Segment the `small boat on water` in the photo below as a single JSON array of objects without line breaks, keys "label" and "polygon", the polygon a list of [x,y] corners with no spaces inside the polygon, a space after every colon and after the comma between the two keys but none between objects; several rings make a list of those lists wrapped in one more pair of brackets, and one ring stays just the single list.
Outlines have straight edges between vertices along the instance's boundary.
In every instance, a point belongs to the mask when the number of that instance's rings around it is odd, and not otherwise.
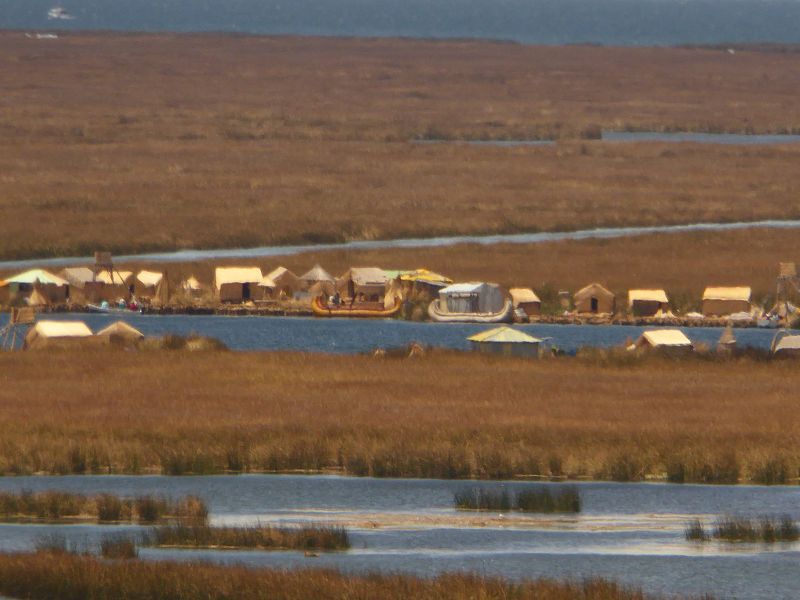
[{"label": "small boat on water", "polygon": [[329,303],[324,294],[313,298],[311,305],[312,311],[315,316],[322,317],[376,318],[389,318],[395,316],[400,310],[402,306],[402,302],[399,298],[395,298],[394,305],[388,308],[381,302],[362,302],[333,304]]},{"label": "small boat on water", "polygon": [[76,18],[61,7],[57,6],[49,9],[48,14],[48,19],[53,20],[73,20]]},{"label": "small boat on water", "polygon": [[440,322],[463,323],[499,323],[512,322],[514,314],[513,302],[509,299],[499,311],[491,313],[470,312],[460,313],[446,312],[441,310],[439,305],[440,301],[438,299],[431,302],[428,309],[429,316],[433,321]]},{"label": "small boat on water", "polygon": [[478,282],[452,284],[439,291],[439,297],[429,304],[428,313],[431,320],[438,322],[465,323],[493,323],[512,322],[514,315],[513,299],[503,292],[497,284]]},{"label": "small boat on water", "polygon": [[96,304],[88,303],[86,306],[87,311],[92,313],[109,314],[139,314],[143,311],[139,308],[135,309],[129,308],[119,308],[110,306],[106,301],[98,305]]}]

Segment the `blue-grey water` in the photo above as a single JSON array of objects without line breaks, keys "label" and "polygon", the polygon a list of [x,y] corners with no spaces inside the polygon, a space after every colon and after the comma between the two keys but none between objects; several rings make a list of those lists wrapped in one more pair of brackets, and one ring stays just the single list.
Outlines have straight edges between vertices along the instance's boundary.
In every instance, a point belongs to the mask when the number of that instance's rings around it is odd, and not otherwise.
[{"label": "blue-grey water", "polygon": [[737,145],[772,145],[800,143],[800,135],[786,134],[747,134],[713,133],[675,132],[665,132],[643,131],[636,132],[614,131],[602,131],[602,141],[619,142],[666,142],[712,144]]},{"label": "blue-grey water", "polygon": [[[88,314],[43,314],[38,319],[83,320],[95,333],[116,320],[123,320],[149,336],[201,334],[219,339],[233,350],[267,350],[335,353],[340,354],[369,352],[378,348],[390,349],[403,347],[415,342],[428,346],[460,350],[470,350],[469,336],[495,326],[476,324],[454,324],[393,320],[326,319],[307,317],[276,317],[188,315]],[[647,328],[636,326],[527,324],[514,326],[536,337],[549,339],[549,344],[571,354],[583,346],[602,347],[618,346],[635,339]],[[769,349],[775,331],[755,328],[734,329],[738,345],[764,349]],[[693,342],[715,346],[722,333],[722,328],[690,327],[682,329]],[[0,329],[7,321],[8,315],[0,316]]]},{"label": "blue-grey water", "polygon": [[[173,496],[199,494],[209,505],[212,524],[294,524],[316,522],[344,525],[351,533],[352,550],[308,558],[297,552],[142,550],[142,559],[206,560],[272,567],[330,567],[352,572],[397,571],[429,576],[440,572],[465,570],[517,579],[547,577],[580,579],[589,576],[605,576],[658,593],[714,593],[717,597],[748,599],[796,599],[799,544],[697,544],[683,539],[683,527],[694,516],[708,523],[720,515],[758,516],[766,514],[800,516],[799,487],[712,486],[649,484],[579,483],[583,509],[578,516],[532,515],[462,512],[453,509],[453,493],[471,486],[560,486],[550,483],[442,481],[438,480],[355,479],[332,476],[291,476],[249,475],[183,478],[105,476],[32,477],[0,478],[0,491],[43,490],[53,489],[88,493],[110,492],[128,496],[151,493]],[[138,531],[137,527],[82,525],[63,526],[0,524],[0,550],[30,550],[41,536],[60,531],[77,546],[94,547],[102,536],[120,531]]]},{"label": "blue-grey water", "polygon": [[[335,250],[360,250],[444,247],[462,244],[490,245],[501,244],[532,244],[573,240],[604,239],[659,234],[703,232],[720,232],[753,229],[800,229],[800,219],[770,220],[718,223],[693,223],[677,225],[617,227],[582,230],[511,234],[447,236],[443,237],[394,239],[384,240],[358,240],[341,243],[221,249],[198,250],[192,249],[131,255],[114,256],[116,264],[134,261],[161,262],[186,262],[235,258],[239,259],[287,256],[311,252],[321,252]],[[0,270],[26,269],[35,267],[52,268],[93,264],[94,257],[59,257],[43,259],[27,259],[0,261]]]},{"label": "blue-grey water", "polygon": [[[161,31],[197,32],[216,31],[241,33],[434,38],[483,38],[542,44],[598,43],[608,45],[659,45],[767,42],[800,43],[800,3],[794,0],[316,0],[4,0],[0,4],[0,28],[45,30],[50,28],[74,30]],[[56,5],[63,7],[74,20],[47,19],[48,8]]]}]

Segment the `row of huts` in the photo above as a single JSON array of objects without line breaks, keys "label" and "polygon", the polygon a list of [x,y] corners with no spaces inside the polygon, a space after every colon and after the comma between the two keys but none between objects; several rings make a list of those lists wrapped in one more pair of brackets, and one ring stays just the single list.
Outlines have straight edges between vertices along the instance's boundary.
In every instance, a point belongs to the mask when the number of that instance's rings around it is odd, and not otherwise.
[{"label": "row of huts", "polygon": [[[206,296],[223,303],[244,303],[287,299],[302,300],[322,295],[378,301],[389,295],[422,296],[430,300],[438,298],[442,306],[452,313],[489,312],[496,310],[510,297],[515,309],[531,317],[541,313],[541,301],[533,289],[527,288],[511,288],[507,291],[496,284],[481,282],[456,283],[444,276],[427,270],[391,271],[373,267],[353,267],[336,278],[318,264],[299,276],[282,266],[264,274],[259,267],[216,267],[210,287],[192,276],[181,282],[179,291],[189,298]],[[54,274],[42,269],[32,269],[0,281],[0,304],[11,304],[20,299],[31,305],[109,302],[134,299],[140,302],[166,304],[171,296],[165,273],[151,271],[100,270],[87,267],[71,267]],[[744,286],[732,287],[707,287],[703,293],[701,316],[727,316],[752,312],[751,288]],[[616,295],[599,283],[592,283],[572,295],[562,292],[560,300],[564,311],[590,315],[612,315],[618,312]],[[664,289],[633,289],[628,291],[627,312],[638,317],[670,316],[670,301]]]}]

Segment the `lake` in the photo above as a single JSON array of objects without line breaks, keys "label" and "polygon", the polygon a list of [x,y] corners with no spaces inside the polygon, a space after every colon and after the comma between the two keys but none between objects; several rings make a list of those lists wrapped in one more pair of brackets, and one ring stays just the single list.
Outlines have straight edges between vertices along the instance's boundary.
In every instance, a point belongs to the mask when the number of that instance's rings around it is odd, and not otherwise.
[{"label": "lake", "polygon": [[[528,486],[561,486],[553,483],[481,482],[430,480],[357,479],[332,476],[241,475],[208,477],[86,476],[0,478],[0,491],[59,489],[89,494],[107,492],[130,496],[142,494],[199,495],[208,503],[212,524],[297,524],[317,521],[346,526],[351,532],[352,550],[308,559],[298,552],[141,550],[142,559],[206,560],[270,567],[330,567],[352,572],[399,571],[428,576],[441,572],[466,570],[516,579],[544,576],[559,578],[607,577],[657,593],[713,593],[720,597],[748,599],[795,599],[800,546],[796,543],[772,545],[686,542],[682,529],[694,516],[709,522],[719,515],[756,516],[766,514],[786,514],[800,519],[800,490],[796,487],[717,486],[655,484],[578,483],[584,510],[577,516],[532,515],[464,512],[453,509],[453,494],[467,487],[504,485],[516,489]],[[39,536],[61,531],[73,542],[90,547],[105,534],[138,529],[134,526],[0,524],[0,550],[32,550]]]},{"label": "lake", "polygon": [[[0,27],[8,29],[37,29],[204,32],[213,31],[237,33],[430,38],[476,38],[505,40],[533,44],[572,44],[591,43],[628,46],[643,45],[721,44],[755,42],[800,43],[800,2],[792,0],[353,0],[155,0],[4,0],[0,4]],[[47,19],[48,10],[55,5],[62,7],[73,20]]]},{"label": "lake", "polygon": [[[42,314],[39,319],[84,321],[95,333],[116,320],[123,320],[149,336],[198,334],[217,338],[233,350],[269,350],[337,353],[364,353],[379,348],[389,349],[403,347],[413,342],[428,346],[461,350],[471,349],[467,337],[497,325],[414,322],[398,320],[323,319],[308,317],[279,317],[184,315],[86,314]],[[550,338],[550,343],[560,349],[571,353],[583,346],[606,347],[623,345],[628,339],[634,340],[647,328],[638,326],[525,324],[514,326],[536,337]],[[776,330],[743,328],[734,330],[739,346],[768,349]],[[693,342],[715,346],[722,333],[722,328],[691,327],[682,329]],[[5,325],[9,315],[1,314],[0,327]]]}]

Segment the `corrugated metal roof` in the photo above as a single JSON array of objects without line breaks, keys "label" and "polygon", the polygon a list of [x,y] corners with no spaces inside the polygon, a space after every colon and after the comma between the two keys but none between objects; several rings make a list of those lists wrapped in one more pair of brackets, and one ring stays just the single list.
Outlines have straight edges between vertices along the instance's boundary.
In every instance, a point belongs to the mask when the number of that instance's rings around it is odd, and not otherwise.
[{"label": "corrugated metal roof", "polygon": [[143,284],[147,286],[156,286],[163,279],[163,274],[159,272],[155,272],[143,270],[137,274],[137,279]]},{"label": "corrugated metal roof", "polygon": [[740,286],[742,287],[707,287],[703,294],[703,300],[721,300],[750,301],[751,293],[751,287]]},{"label": "corrugated metal roof", "polygon": [[263,278],[261,269],[257,267],[217,267],[215,270],[214,284],[218,290],[225,284],[260,283]]},{"label": "corrugated metal roof", "polygon": [[539,298],[531,288],[510,288],[509,292],[515,305],[522,303],[540,302]]},{"label": "corrugated metal roof", "polygon": [[80,321],[48,321],[46,320],[37,322],[33,329],[38,336],[49,338],[78,337],[88,337],[93,335],[91,331],[86,324]]},{"label": "corrugated metal roof", "polygon": [[778,352],[784,350],[800,350],[800,335],[788,335],[781,338],[775,346],[774,352]]},{"label": "corrugated metal roof", "polygon": [[503,326],[479,333],[468,338],[469,341],[483,343],[541,343],[542,340],[529,335],[525,333],[507,326]]},{"label": "corrugated metal roof", "polygon": [[69,285],[68,281],[57,276],[47,271],[40,269],[32,269],[24,272],[7,278],[7,283],[26,284],[35,284],[37,281],[42,284],[51,284],[59,286],[65,286]]},{"label": "corrugated metal roof", "polygon": [[658,330],[645,331],[642,336],[652,347],[667,346],[691,346],[692,344],[688,337],[682,331],[675,329],[664,329]]},{"label": "corrugated metal roof", "polygon": [[467,283],[459,283],[453,284],[442,289],[440,293],[446,294],[467,293],[473,293],[479,291],[482,286],[486,284],[482,282],[471,282]]}]

